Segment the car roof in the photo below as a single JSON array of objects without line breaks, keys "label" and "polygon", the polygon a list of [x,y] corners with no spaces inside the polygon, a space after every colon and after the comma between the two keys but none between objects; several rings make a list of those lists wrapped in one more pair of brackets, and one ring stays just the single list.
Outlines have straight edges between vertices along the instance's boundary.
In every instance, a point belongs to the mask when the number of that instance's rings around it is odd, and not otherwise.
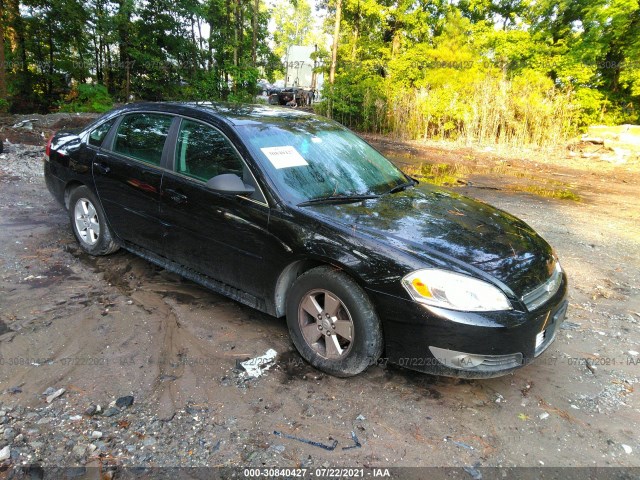
[{"label": "car roof", "polygon": [[319,119],[319,117],[311,113],[291,108],[266,105],[242,104],[207,102],[140,102],[125,105],[118,111],[122,113],[129,111],[149,110],[179,114],[199,113],[211,115],[233,126],[246,125],[253,125],[276,123],[284,121],[294,121]]}]

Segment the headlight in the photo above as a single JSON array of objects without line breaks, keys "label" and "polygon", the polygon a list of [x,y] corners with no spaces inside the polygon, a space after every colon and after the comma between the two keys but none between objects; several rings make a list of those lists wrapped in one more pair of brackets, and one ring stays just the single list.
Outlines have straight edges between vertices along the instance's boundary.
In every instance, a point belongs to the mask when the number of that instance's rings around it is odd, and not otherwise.
[{"label": "headlight", "polygon": [[402,283],[414,300],[421,303],[461,311],[495,311],[508,310],[512,308],[508,300],[502,291],[496,287],[488,283],[468,276],[439,269],[422,269],[411,273],[403,278]]}]

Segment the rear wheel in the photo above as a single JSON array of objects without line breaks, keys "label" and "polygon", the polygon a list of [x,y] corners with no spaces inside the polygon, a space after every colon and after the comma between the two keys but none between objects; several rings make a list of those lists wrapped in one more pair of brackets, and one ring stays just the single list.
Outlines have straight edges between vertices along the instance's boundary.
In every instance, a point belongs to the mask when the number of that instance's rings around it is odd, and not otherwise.
[{"label": "rear wheel", "polygon": [[115,252],[119,247],[113,239],[112,233],[108,225],[103,211],[95,195],[86,186],[79,186],[72,191],[69,197],[69,214],[73,232],[83,250],[92,255],[104,255]]},{"label": "rear wheel", "polygon": [[330,374],[341,377],[356,375],[377,361],[382,352],[382,331],[378,317],[366,293],[345,273],[327,266],[312,269],[300,276],[292,286],[287,299],[287,323],[292,340],[302,357],[318,369]]}]

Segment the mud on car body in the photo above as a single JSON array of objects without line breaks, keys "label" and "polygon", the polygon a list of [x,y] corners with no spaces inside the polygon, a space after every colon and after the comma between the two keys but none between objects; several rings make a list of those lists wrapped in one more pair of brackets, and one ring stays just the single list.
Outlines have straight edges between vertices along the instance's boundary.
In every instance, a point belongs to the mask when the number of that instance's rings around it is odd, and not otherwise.
[{"label": "mud on car body", "polygon": [[492,206],[412,180],[356,135],[337,123],[312,114],[278,107],[172,103],[140,103],[113,110],[79,132],[59,132],[49,141],[44,165],[47,188],[68,211],[72,228],[82,249],[93,255],[104,255],[123,248],[245,304],[278,317],[286,317],[291,339],[303,358],[319,369],[337,376],[357,375],[381,357],[412,369],[443,375],[476,378],[502,375],[530,362],[550,345],[566,311],[567,279],[551,247],[524,222]]}]

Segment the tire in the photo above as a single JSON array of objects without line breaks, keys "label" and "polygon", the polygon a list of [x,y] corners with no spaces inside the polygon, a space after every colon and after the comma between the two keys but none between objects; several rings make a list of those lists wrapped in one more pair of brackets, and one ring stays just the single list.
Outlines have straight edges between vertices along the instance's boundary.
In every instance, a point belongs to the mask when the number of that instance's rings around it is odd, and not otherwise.
[{"label": "tire", "polygon": [[69,214],[72,230],[82,249],[87,253],[94,256],[105,255],[112,253],[119,249],[99,202],[94,194],[85,186],[79,186],[72,191],[69,197]]},{"label": "tire", "polygon": [[310,270],[301,275],[293,284],[287,296],[286,315],[289,332],[292,340],[300,355],[317,369],[338,377],[346,377],[357,375],[376,362],[382,353],[383,339],[381,324],[372,304],[364,290],[345,273],[329,266],[322,266]]}]

